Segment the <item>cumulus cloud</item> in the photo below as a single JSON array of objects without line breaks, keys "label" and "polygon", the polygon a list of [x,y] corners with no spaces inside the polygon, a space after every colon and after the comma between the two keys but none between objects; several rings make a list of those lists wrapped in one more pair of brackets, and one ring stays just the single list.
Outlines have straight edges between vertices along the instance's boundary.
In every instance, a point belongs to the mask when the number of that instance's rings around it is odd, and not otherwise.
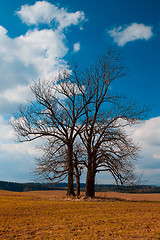
[{"label": "cumulus cloud", "polygon": [[140,140],[143,144],[144,147],[147,148],[150,146],[151,147],[160,147],[160,117],[155,117],[157,118],[152,118],[148,120],[146,120],[141,126],[141,124],[135,127],[135,132],[133,133],[133,137]]},{"label": "cumulus cloud", "polygon": [[133,41],[141,39],[142,40],[148,40],[153,36],[152,27],[150,26],[145,26],[144,24],[132,23],[133,24],[117,27],[119,28],[113,28],[113,29],[108,31],[108,34],[112,37],[113,37],[115,44],[116,42],[119,46],[123,46],[128,42]]},{"label": "cumulus cloud", "polygon": [[68,50],[65,44],[65,35],[56,33],[50,29],[48,30],[46,29],[38,31],[37,29],[29,31],[25,34],[13,39],[10,38],[4,28],[0,28],[0,32],[1,36],[0,41],[0,81],[1,85],[0,94],[0,100],[6,99],[6,104],[13,102],[20,103],[24,102],[24,99],[30,96],[29,91],[29,85],[33,79],[44,78],[48,78],[57,74],[60,67],[61,68],[65,68],[67,64],[63,59]]},{"label": "cumulus cloud", "polygon": [[0,115],[0,133],[1,131],[0,138],[0,146],[2,146],[2,144],[7,143],[8,143],[8,140],[11,140],[14,136],[13,131],[9,125],[7,120],[4,119],[3,116]]},{"label": "cumulus cloud", "polygon": [[78,52],[80,49],[80,43],[78,42],[73,45],[73,50],[74,52]]},{"label": "cumulus cloud", "polygon": [[34,158],[39,156],[39,152],[36,151],[34,147],[35,147],[36,142],[28,143],[30,142],[18,144],[15,141],[14,143],[15,137],[13,130],[6,119],[1,115],[0,116],[0,133],[1,131],[0,138],[0,180],[3,180],[25,182],[29,180],[27,179],[33,179],[33,177],[30,173],[34,167]]},{"label": "cumulus cloud", "polygon": [[144,179],[148,180],[148,182],[155,184],[159,184],[160,180],[160,129],[160,117],[155,117],[157,118],[152,118],[148,120],[147,120],[142,124],[133,127],[132,130],[133,132],[132,137],[134,138],[135,142],[139,143],[142,145],[141,156],[136,166],[137,171],[145,173],[144,174]]},{"label": "cumulus cloud", "polygon": [[[29,30],[24,34],[15,38],[10,38],[7,29],[0,25],[0,82],[1,86],[0,93],[0,108],[1,112],[6,111],[6,108],[10,109],[12,107],[14,110],[14,103],[24,103],[28,98],[31,99],[31,94],[29,88],[32,80],[42,79],[46,78],[48,79],[58,74],[59,69],[63,69],[67,67],[67,62],[63,60],[68,51],[66,35],[65,34],[65,28],[74,25],[78,25],[82,23],[85,18],[84,13],[79,11],[75,12],[68,12],[68,10],[63,8],[59,8],[46,1],[38,1],[33,6],[25,5],[16,13],[21,19],[24,22],[29,25],[37,25],[41,23],[50,24],[52,20],[56,23],[57,27],[48,29],[44,27],[40,30],[37,28]],[[78,52],[78,44],[76,48]]]},{"label": "cumulus cloud", "polygon": [[[9,125],[7,120],[5,120],[1,115],[0,117],[0,129],[1,133],[0,138],[0,155],[12,155],[12,159],[17,159],[15,158],[19,156],[17,155],[26,155],[24,154],[31,155],[35,155],[35,150],[33,149],[33,145],[30,143],[26,143],[18,144],[14,143],[14,140],[15,136],[13,130],[10,125]],[[2,159],[3,161],[5,160],[3,159]]]},{"label": "cumulus cloud", "polygon": [[17,155],[20,154],[26,154],[33,155],[37,154],[36,149],[35,151],[35,146],[33,142],[32,143],[28,142],[20,144],[16,144],[18,143],[14,142],[15,138],[15,135],[13,130],[11,126],[7,120],[1,115],[0,116],[0,133],[1,131],[0,140],[0,151],[1,153],[4,152]]},{"label": "cumulus cloud", "polygon": [[[38,153],[33,149],[34,143],[24,143],[20,144],[14,143],[14,134],[6,119],[8,119],[10,115],[17,111],[17,105],[24,103],[28,100],[32,100],[32,97],[30,87],[32,80],[45,79],[49,79],[57,75],[60,69],[67,68],[67,63],[64,59],[68,51],[66,35],[66,28],[77,25],[81,28],[81,24],[85,19],[84,12],[70,12],[66,9],[57,7],[45,1],[38,1],[33,6],[23,5],[17,13],[21,20],[29,26],[33,24],[32,29],[30,29],[22,35],[12,38],[9,35],[7,29],[0,25],[0,108],[0,159],[0,172],[1,180],[23,181],[30,178],[29,173],[33,167],[34,163],[34,158]],[[39,28],[38,24],[45,24]],[[52,27],[55,22],[54,29]],[[45,27],[47,23],[49,26]]]},{"label": "cumulus cloud", "polygon": [[[151,184],[160,185],[160,117],[155,117],[157,118],[152,118],[143,122],[141,124],[130,127],[127,127],[126,131],[134,141],[136,143],[140,145],[141,146],[140,157],[134,162],[135,170],[136,173],[139,177],[142,173],[142,182],[145,184]],[[97,183],[101,183],[100,184],[104,183],[108,184],[109,183],[114,183],[114,181],[110,174],[103,172],[105,173],[99,174],[97,174]]]},{"label": "cumulus cloud", "polygon": [[38,1],[32,6],[28,5],[23,5],[20,10],[16,12],[23,22],[30,26],[31,25],[45,24],[49,24],[53,21],[57,25],[59,29],[63,29],[71,25],[76,25],[81,23],[85,20],[85,16],[83,11],[78,11],[74,13],[70,13],[67,9],[62,8],[58,8],[58,7],[46,1]]},{"label": "cumulus cloud", "polygon": [[18,85],[13,88],[8,89],[4,91],[4,92],[0,94],[0,98],[8,101],[8,103],[26,103],[27,98],[28,99],[33,100],[33,96],[31,92],[30,86],[28,84],[27,86],[23,85]]}]

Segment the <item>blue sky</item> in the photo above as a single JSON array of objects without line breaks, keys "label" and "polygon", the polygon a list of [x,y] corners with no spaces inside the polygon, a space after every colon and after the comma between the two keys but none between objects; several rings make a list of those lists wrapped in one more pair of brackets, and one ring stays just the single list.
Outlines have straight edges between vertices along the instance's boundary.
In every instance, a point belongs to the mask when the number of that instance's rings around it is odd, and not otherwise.
[{"label": "blue sky", "polygon": [[[160,63],[159,59],[160,51],[160,13],[159,15],[160,3],[158,0],[91,0],[83,0],[79,1],[69,0],[54,1],[12,0],[5,0],[0,3],[0,112],[0,180],[24,182],[34,179],[30,173],[34,165],[34,159],[38,153],[32,148],[34,144],[25,143],[21,144],[14,143],[14,134],[11,128],[7,123],[12,114],[17,111],[17,106],[22,103],[26,103],[26,99],[32,99],[30,88],[33,80],[41,79],[56,75],[59,69],[67,66],[68,63],[74,59],[82,68],[87,66],[99,56],[105,53],[109,47],[113,47],[120,51],[123,63],[128,69],[128,73],[124,80],[118,81],[114,83],[113,88],[116,92],[122,93],[139,104],[144,104],[149,105],[151,109],[145,123],[132,129],[134,139],[142,145],[141,157],[135,164],[137,173],[143,172],[143,177],[147,184],[156,184],[160,185],[160,109],[159,104],[160,74],[159,67]],[[102,183],[109,183],[113,182],[111,175],[97,175],[97,182]]]}]

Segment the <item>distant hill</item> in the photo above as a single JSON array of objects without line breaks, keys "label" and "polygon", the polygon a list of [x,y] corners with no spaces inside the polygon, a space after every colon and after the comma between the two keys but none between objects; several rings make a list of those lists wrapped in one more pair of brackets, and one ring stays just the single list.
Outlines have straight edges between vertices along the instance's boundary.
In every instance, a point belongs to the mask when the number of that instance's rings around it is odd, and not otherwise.
[{"label": "distant hill", "polygon": [[96,191],[102,192],[105,191],[113,191],[122,192],[127,193],[125,192],[132,193],[160,193],[160,187],[156,186],[148,185],[130,186],[123,186],[119,187],[116,185],[96,185]]},{"label": "distant hill", "polygon": [[67,184],[66,183],[62,183],[54,185],[55,184],[49,183],[18,183],[12,182],[0,181],[0,190],[4,190],[20,192],[31,191],[48,190],[53,190],[58,189],[58,190],[62,189],[66,189],[67,188]]},{"label": "distant hill", "polygon": [[[10,182],[0,181],[0,190],[14,191],[17,192],[37,191],[44,190],[66,190],[67,188],[67,183],[60,183],[56,184],[50,183],[20,183]],[[160,193],[160,187],[148,185],[132,186],[127,186],[119,187],[115,185],[109,184],[111,185],[101,184],[96,184],[95,187],[96,191],[99,192],[113,191],[122,192],[141,193]],[[85,185],[83,182],[81,185],[81,189],[82,191],[85,190]]]},{"label": "distant hill", "polygon": [[[12,182],[0,181],[0,190],[5,190],[19,192],[33,191],[48,190],[66,190],[67,188],[67,183],[60,183],[56,184],[50,183],[18,183]],[[99,192],[110,191],[126,192],[137,193],[160,193],[160,187],[148,185],[133,186],[129,186],[119,187],[115,185],[110,185],[98,184],[96,185],[95,186],[95,190]],[[85,185],[83,182],[81,185],[81,190],[85,190]]]}]

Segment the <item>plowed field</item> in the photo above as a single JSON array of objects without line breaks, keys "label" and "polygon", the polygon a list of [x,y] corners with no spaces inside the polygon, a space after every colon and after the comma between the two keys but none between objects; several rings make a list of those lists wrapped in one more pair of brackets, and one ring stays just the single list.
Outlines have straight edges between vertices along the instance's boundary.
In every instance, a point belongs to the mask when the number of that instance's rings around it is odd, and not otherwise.
[{"label": "plowed field", "polygon": [[141,194],[128,195],[115,193],[97,193],[97,198],[94,200],[90,199],[90,200],[79,199],[79,200],[66,198],[64,191],[45,191],[37,192],[17,193],[4,191],[0,191],[0,239],[22,239],[52,239],[50,240],[59,239],[59,240],[82,239],[86,240],[93,239],[160,239],[160,201],[160,195],[151,194],[153,198],[147,194],[148,196]]}]

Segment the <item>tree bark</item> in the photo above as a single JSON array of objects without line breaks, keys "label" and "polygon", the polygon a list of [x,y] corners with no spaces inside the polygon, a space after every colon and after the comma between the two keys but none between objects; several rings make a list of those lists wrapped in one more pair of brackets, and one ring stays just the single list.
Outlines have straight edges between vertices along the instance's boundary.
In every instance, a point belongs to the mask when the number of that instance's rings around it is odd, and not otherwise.
[{"label": "tree bark", "polygon": [[74,190],[74,186],[73,173],[73,147],[74,146],[70,145],[68,147],[68,188],[67,195],[69,196],[73,195],[71,196],[75,196]]},{"label": "tree bark", "polygon": [[80,196],[80,176],[76,176],[76,193],[77,197]]},{"label": "tree bark", "polygon": [[91,198],[95,197],[95,174],[92,168],[88,168],[86,182],[86,197],[91,197]]}]

